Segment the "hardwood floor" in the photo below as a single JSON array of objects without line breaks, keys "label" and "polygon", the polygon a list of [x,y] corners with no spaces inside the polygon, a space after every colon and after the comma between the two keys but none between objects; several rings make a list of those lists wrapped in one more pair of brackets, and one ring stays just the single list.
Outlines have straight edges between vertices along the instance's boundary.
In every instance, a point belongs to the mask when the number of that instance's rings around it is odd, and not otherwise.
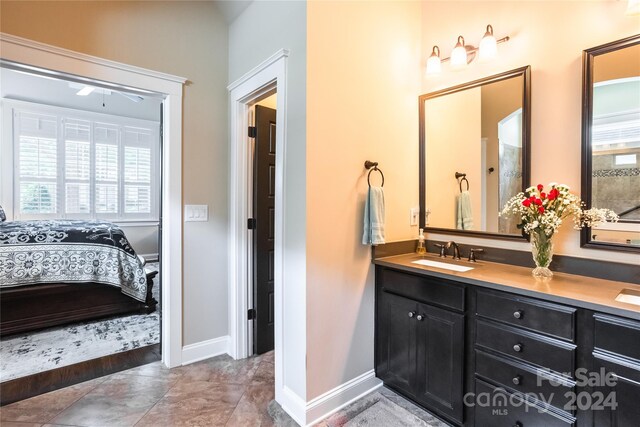
[{"label": "hardwood floor", "polygon": [[239,361],[224,355],[190,365],[169,370],[156,362],[17,402],[0,408],[0,422],[3,427],[33,427],[62,425],[87,427],[94,426],[114,427],[141,426],[185,426],[189,425],[266,427],[276,425],[267,412],[267,406],[274,397],[274,379],[273,352]]}]

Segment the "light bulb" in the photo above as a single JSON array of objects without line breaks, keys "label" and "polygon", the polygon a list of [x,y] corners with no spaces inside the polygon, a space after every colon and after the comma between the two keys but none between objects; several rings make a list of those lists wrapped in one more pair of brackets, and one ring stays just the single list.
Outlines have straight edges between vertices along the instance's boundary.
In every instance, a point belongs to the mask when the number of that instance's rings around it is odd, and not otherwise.
[{"label": "light bulb", "polygon": [[440,52],[438,46],[434,46],[431,54],[427,61],[426,70],[426,74],[436,74],[440,73],[441,69],[441,65]]},{"label": "light bulb", "polygon": [[496,39],[493,34],[493,29],[491,25],[487,25],[487,29],[485,34],[482,39],[479,45],[479,60],[484,61],[489,60],[495,57],[497,53],[497,43]]},{"label": "light bulb", "polygon": [[467,63],[467,52],[464,46],[464,39],[462,36],[458,36],[458,41],[451,54],[451,58],[450,59],[452,67],[457,68],[465,66]]}]

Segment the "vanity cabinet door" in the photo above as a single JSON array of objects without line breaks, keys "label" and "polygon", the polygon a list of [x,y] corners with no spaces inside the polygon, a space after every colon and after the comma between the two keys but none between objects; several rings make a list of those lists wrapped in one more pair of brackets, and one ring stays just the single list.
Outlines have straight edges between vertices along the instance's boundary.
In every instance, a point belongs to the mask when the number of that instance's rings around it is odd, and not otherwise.
[{"label": "vanity cabinet door", "polygon": [[416,317],[417,331],[417,371],[416,400],[462,423],[463,409],[464,337],[464,315],[419,303]]},{"label": "vanity cabinet door", "polygon": [[[605,399],[602,404],[592,408],[594,419],[593,427],[638,427],[640,424],[640,371],[631,368],[627,366],[617,364],[602,360],[596,365],[598,373],[602,368],[605,372],[614,374],[613,379],[614,383],[607,387],[600,387],[597,391],[602,393]],[[594,398],[600,396],[594,394]],[[597,404],[594,399],[593,404]],[[612,401],[614,406],[611,406]]]},{"label": "vanity cabinet door", "polygon": [[377,323],[378,327],[377,336],[377,376],[390,386],[404,391],[413,395],[416,378],[415,372],[416,364],[416,329],[418,323],[416,319],[418,304],[413,300],[385,292],[379,292]]}]

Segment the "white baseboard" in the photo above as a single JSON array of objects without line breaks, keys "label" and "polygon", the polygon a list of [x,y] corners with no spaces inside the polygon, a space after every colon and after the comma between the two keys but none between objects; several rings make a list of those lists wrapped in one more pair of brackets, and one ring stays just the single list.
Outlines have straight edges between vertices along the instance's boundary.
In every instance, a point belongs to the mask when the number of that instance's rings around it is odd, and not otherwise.
[{"label": "white baseboard", "polygon": [[339,410],[382,386],[382,381],[375,377],[374,369],[367,372],[313,399],[306,404],[306,425],[312,425],[326,418]]},{"label": "white baseboard", "polygon": [[276,390],[276,401],[289,416],[301,426],[305,426],[306,416],[305,414],[306,408],[305,400],[286,386],[285,385],[281,391]]},{"label": "white baseboard", "polygon": [[229,340],[229,336],[225,336],[184,346],[182,347],[182,365],[187,365],[193,363],[219,355],[228,353]]}]

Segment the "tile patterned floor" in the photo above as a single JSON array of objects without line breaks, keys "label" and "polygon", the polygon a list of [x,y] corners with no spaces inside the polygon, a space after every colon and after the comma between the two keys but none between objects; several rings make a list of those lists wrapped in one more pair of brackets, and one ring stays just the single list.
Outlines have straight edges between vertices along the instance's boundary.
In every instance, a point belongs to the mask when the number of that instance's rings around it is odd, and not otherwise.
[{"label": "tile patterned floor", "polygon": [[274,399],[274,368],[273,352],[241,361],[235,361],[228,356],[221,356],[183,367],[168,370],[158,362],[132,369],[25,400],[0,408],[0,426],[5,427],[101,426],[106,427],[150,426],[235,426],[268,427],[277,425],[267,413],[268,403]]},{"label": "tile patterned floor", "polygon": [[[297,427],[296,423],[274,402],[274,361],[272,352],[264,355],[238,361],[224,355],[179,368],[167,369],[157,362],[59,390],[9,405],[0,408],[0,427],[58,427],[67,426],[90,427],[180,427],[184,426],[261,427]],[[317,424],[316,427],[380,427],[379,420],[386,419],[385,427],[407,426],[426,427],[446,427],[447,425],[389,389],[380,388]]]}]

